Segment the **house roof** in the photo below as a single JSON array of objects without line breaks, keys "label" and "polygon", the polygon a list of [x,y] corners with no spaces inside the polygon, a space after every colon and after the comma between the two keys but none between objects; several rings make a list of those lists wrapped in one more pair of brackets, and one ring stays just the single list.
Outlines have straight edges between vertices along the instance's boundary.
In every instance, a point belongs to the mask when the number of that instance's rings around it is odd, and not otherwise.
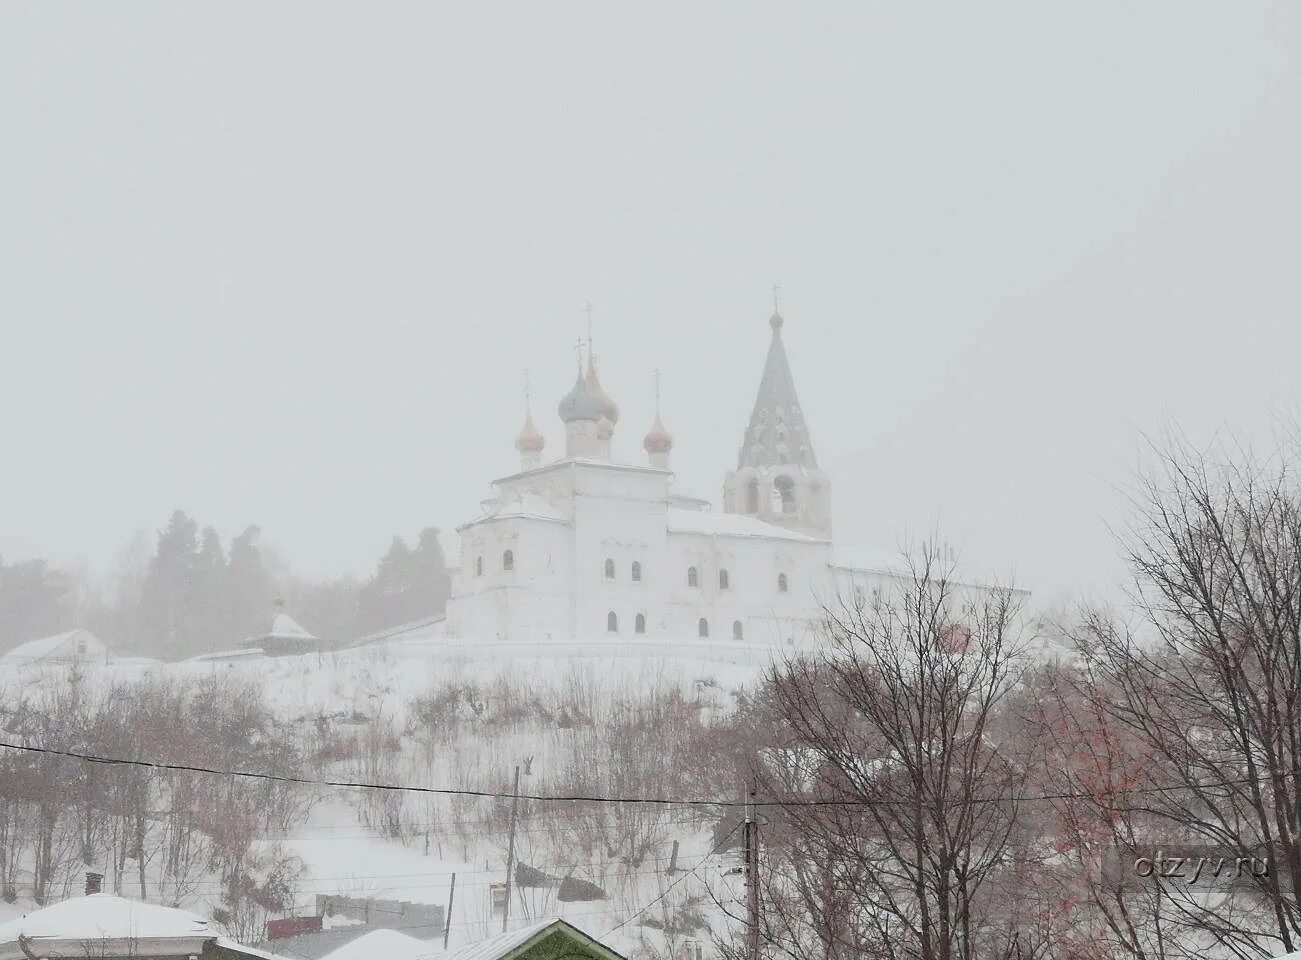
[{"label": "house roof", "polygon": [[52,655],[61,647],[69,642],[84,639],[87,645],[87,650],[103,651],[107,647],[90,631],[78,628],[73,630],[29,641],[6,652],[0,659],[11,660],[40,660]]},{"label": "house roof", "polygon": [[326,954],[321,960],[406,960],[414,960],[429,956],[431,944],[392,929],[377,929],[363,935]]},{"label": "house roof", "polygon": [[545,937],[558,933],[603,960],[626,960],[622,956],[598,940],[561,918],[548,918],[519,929],[506,932],[478,942],[464,946],[445,955],[441,960],[512,960],[523,955],[528,948]]},{"label": "house roof", "polygon": [[100,893],[67,900],[35,911],[0,926],[0,944],[17,942],[20,936],[31,939],[66,940],[216,938],[209,921],[191,912]]}]

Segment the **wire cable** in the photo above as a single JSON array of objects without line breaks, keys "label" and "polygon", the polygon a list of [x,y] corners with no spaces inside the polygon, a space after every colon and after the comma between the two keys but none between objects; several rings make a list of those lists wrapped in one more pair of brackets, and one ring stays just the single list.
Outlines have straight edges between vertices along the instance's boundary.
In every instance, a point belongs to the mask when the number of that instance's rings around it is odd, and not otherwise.
[{"label": "wire cable", "polygon": [[[0,748],[102,764],[194,773],[305,785],[451,796],[555,802],[731,808],[804,808],[892,806],[913,806],[914,800],[883,798],[807,799],[782,800],[778,799],[734,800],[586,795],[548,795],[382,783],[320,779],[144,760],[109,757],[0,741]],[[1208,789],[1272,782],[1274,774],[1257,776],[1135,788],[1112,791],[1116,797]],[[973,797],[963,802],[968,804],[1017,803],[1058,800],[1095,800],[1098,794],[1083,791],[1016,796]],[[1282,775],[1297,777],[1301,771],[1292,769]]]}]

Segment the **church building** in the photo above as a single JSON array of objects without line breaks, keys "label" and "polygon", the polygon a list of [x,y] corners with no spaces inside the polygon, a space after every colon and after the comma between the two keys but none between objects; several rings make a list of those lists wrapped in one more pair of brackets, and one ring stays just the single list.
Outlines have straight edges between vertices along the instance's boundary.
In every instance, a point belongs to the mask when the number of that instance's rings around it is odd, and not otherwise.
[{"label": "church building", "polygon": [[645,463],[623,463],[611,458],[611,441],[620,420],[619,408],[602,386],[591,354],[557,409],[565,431],[563,455],[544,462],[545,442],[529,411],[515,443],[521,470],[496,481],[481,516],[458,528],[461,559],[446,612],[445,634],[469,639],[548,640],[609,638],[721,641],[773,646],[795,642],[817,628],[825,605],[853,601],[909,576],[902,557],[883,551],[839,548],[832,543],[831,481],[818,462],[787,357],[780,314],[770,318],[770,344],[753,408],[734,465],[723,480],[722,513],[711,510],[708,502],[677,493],[670,464],[673,440],[658,413],[643,441]]}]

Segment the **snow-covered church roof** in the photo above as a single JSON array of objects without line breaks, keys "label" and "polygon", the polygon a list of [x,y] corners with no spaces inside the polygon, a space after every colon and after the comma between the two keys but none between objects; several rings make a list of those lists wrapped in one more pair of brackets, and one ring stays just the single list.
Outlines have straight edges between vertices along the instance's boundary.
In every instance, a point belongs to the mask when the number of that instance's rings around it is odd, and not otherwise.
[{"label": "snow-covered church roof", "polygon": [[817,464],[803,412],[799,402],[781,334],[784,319],[775,311],[770,320],[772,335],[759,388],[738,456],[738,468],[749,466],[775,466],[788,463],[814,468]]},{"label": "snow-covered church roof", "polygon": [[764,538],[813,543],[824,542],[814,537],[742,514],[719,513],[670,507],[667,511],[669,532],[731,537]]}]

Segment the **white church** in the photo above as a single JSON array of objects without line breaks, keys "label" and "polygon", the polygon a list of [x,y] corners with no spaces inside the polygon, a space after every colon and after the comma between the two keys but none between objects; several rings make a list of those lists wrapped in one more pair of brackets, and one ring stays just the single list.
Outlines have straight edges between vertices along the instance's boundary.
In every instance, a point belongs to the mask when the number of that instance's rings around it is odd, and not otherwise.
[{"label": "white church", "polygon": [[818,465],[783,343],[783,318],[776,313],[770,319],[771,339],[755,402],[733,468],[723,481],[723,512],[712,511],[708,502],[676,492],[670,462],[673,440],[658,415],[643,441],[645,464],[623,463],[611,458],[611,440],[620,420],[618,407],[602,388],[592,356],[557,409],[566,429],[563,456],[544,462],[545,443],[529,412],[515,443],[520,456],[520,471],[495,481],[482,515],[458,528],[461,553],[443,626],[446,636],[505,640],[692,639],[774,646],[804,641],[817,629],[825,605],[862,598],[909,576],[903,556],[884,551],[834,545],[829,477]]}]

